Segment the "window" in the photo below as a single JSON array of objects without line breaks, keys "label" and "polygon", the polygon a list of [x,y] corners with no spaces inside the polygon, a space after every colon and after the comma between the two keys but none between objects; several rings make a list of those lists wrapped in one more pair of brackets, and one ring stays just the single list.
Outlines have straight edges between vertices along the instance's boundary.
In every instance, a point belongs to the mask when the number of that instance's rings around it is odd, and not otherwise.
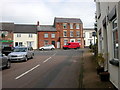
[{"label": "window", "polygon": [[80,37],[80,31],[76,31],[76,36],[79,37]]},{"label": "window", "polygon": [[70,23],[70,29],[73,29],[73,23]]},{"label": "window", "polygon": [[19,46],[23,46],[23,43],[21,42],[19,42]]},{"label": "window", "polygon": [[64,40],[64,45],[66,45],[68,41],[69,40]]},{"label": "window", "polygon": [[70,37],[73,37],[73,31],[70,31]]},{"label": "window", "polygon": [[15,42],[15,46],[18,46],[18,42]]},{"label": "window", "polygon": [[67,29],[67,23],[63,23],[63,29]]},{"label": "window", "polygon": [[92,38],[92,33],[89,33],[89,38]]},{"label": "window", "polygon": [[51,38],[55,38],[55,34],[51,34]]},{"label": "window", "polygon": [[29,37],[32,38],[33,37],[32,34],[29,34]]},{"label": "window", "polygon": [[114,53],[114,57],[115,59],[119,59],[119,55],[118,46],[119,46],[118,41],[118,34],[117,23],[117,19],[116,19],[112,21],[113,33],[113,48],[114,52],[112,53]]},{"label": "window", "polygon": [[17,37],[21,37],[21,34],[17,34]]},{"label": "window", "polygon": [[80,29],[79,24],[76,24],[76,29]]},{"label": "window", "polygon": [[44,45],[48,45],[48,40],[44,40]]},{"label": "window", "polygon": [[67,35],[67,31],[63,31],[63,36],[66,37]]},{"label": "window", "polygon": [[34,43],[33,41],[27,41],[27,46],[33,47]]},{"label": "window", "polygon": [[85,38],[85,33],[83,33],[83,37]]},{"label": "window", "polygon": [[15,46],[23,46],[23,42],[15,42]]},{"label": "window", "polygon": [[48,33],[45,33],[44,36],[44,38],[48,38]]},{"label": "window", "polygon": [[79,39],[76,41],[79,43],[82,41]]}]

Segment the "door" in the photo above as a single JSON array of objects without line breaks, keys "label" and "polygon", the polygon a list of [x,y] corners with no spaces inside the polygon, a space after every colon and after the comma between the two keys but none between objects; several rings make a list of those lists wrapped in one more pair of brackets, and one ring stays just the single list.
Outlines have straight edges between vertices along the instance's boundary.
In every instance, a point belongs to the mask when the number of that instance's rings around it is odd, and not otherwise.
[{"label": "door", "polygon": [[52,41],[52,45],[56,46],[55,45],[55,41]]},{"label": "door", "polygon": [[75,42],[75,39],[70,39],[70,42]]}]

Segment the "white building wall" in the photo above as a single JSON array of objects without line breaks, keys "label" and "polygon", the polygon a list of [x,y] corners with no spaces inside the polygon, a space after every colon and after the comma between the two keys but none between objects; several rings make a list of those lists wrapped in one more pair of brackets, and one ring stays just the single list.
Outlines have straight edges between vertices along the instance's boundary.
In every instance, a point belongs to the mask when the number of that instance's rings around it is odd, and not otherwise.
[{"label": "white building wall", "polygon": [[[102,22],[104,18],[104,17],[108,15],[109,12],[110,14],[110,11],[116,6],[117,8],[115,9],[118,9],[117,4],[117,2],[100,2],[101,16],[98,20],[97,18],[98,34],[97,32],[98,36],[98,51],[99,53],[103,53],[105,55],[106,52],[108,55],[108,59],[107,64],[108,62],[108,67],[105,67],[109,70],[107,71],[110,72],[110,80],[116,87],[117,89],[118,87],[118,79],[119,73],[118,75],[119,70],[120,69],[116,66],[110,64],[109,61],[109,60],[113,59],[113,42],[112,27],[112,23],[108,21],[107,26],[107,42],[105,42],[105,35],[104,37],[105,33],[104,35],[105,32],[103,27]],[[101,28],[102,38],[102,46],[101,46],[100,45],[100,40],[99,31]],[[97,11],[97,16],[99,15],[98,8],[98,4],[96,4],[97,8],[96,7]],[[102,47],[102,50],[101,48],[99,47]],[[106,45],[107,43],[107,47]],[[106,49],[107,48],[109,49]],[[107,50],[109,51],[106,51]]]},{"label": "white building wall", "polygon": [[[84,29],[83,32],[85,35],[84,39],[85,43],[85,47],[88,47],[90,44],[90,40],[93,42],[91,42],[93,46],[94,44],[94,37],[92,37],[94,36],[90,37],[90,33],[92,33],[96,31],[93,29],[86,29],[88,30]],[[97,39],[95,36],[95,42],[96,44],[96,39]]]},{"label": "white building wall", "polygon": [[[15,46],[15,42],[22,42],[24,46],[27,46],[27,42],[33,42],[33,46],[32,44],[33,49],[37,49],[37,34],[32,34],[32,37],[29,37],[29,34],[18,33],[14,33],[14,38],[13,36],[14,40],[14,48]],[[17,37],[17,34],[21,34],[21,37]]]}]

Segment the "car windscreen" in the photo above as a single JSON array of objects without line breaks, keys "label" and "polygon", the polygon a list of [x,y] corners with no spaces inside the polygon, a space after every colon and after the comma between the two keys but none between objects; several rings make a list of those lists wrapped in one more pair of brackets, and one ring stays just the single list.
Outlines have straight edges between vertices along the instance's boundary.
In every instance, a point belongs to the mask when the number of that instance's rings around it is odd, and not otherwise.
[{"label": "car windscreen", "polygon": [[16,48],[15,47],[14,52],[26,52],[27,50],[27,48]]}]

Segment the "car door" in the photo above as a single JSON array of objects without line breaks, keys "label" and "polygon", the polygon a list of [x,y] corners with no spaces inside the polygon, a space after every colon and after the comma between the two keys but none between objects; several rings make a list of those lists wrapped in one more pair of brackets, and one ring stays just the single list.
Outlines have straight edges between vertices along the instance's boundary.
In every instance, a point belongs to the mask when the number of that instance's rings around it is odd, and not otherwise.
[{"label": "car door", "polygon": [[2,68],[2,54],[0,54],[0,68]]},{"label": "car door", "polygon": [[30,48],[27,49],[27,55],[29,59],[31,56]]},{"label": "car door", "polygon": [[7,56],[6,57],[3,53],[2,58],[2,66],[5,66],[7,62],[8,61]]}]

